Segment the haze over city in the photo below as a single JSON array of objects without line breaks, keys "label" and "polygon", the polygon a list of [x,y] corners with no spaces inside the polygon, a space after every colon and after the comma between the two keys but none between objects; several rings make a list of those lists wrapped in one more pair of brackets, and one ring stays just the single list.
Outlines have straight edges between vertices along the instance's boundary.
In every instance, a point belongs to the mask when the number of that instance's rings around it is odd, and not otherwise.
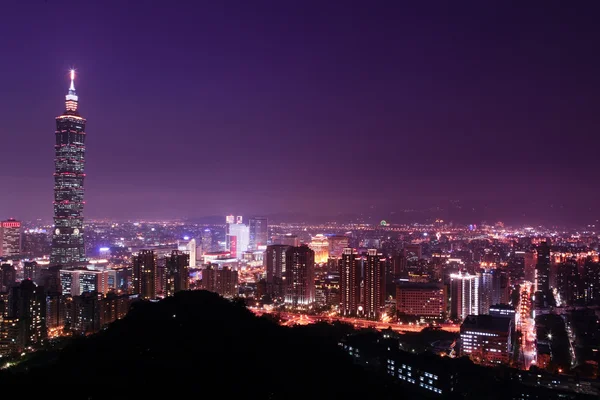
[{"label": "haze over city", "polygon": [[[600,87],[600,58],[594,49],[599,37],[594,3],[529,2],[525,4],[495,1],[440,4],[436,7],[401,2],[269,1],[184,2],[173,8],[168,2],[76,1],[4,2],[0,14],[0,46],[9,61],[1,64],[0,113],[4,151],[0,163],[0,178],[11,194],[0,198],[0,208],[21,219],[51,218],[53,118],[62,110],[59,100],[68,83],[68,69],[76,68],[80,109],[87,118],[86,218],[190,218],[230,213],[272,215],[289,213],[313,217],[360,214],[403,221],[449,216],[450,204],[461,204],[454,217],[464,223],[501,220],[512,223],[589,224],[598,218],[597,154],[599,117],[594,107]],[[403,210],[431,210],[435,212],[408,214]]]}]

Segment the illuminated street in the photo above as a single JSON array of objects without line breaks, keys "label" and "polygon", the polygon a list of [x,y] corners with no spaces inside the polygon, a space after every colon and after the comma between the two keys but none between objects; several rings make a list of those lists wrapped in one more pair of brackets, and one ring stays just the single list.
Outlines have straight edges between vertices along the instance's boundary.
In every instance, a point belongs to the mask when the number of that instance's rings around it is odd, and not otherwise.
[{"label": "illuminated street", "polygon": [[[351,318],[324,316],[318,316],[283,312],[279,313],[275,311],[253,308],[249,309],[257,315],[270,314],[277,314],[281,319],[281,326],[305,325],[323,321],[332,323],[336,321],[350,324],[357,328],[373,328],[378,330],[382,330],[390,328],[397,332],[419,332],[430,325],[424,324],[419,325],[409,324],[385,323],[377,321],[366,320]],[[453,324],[441,324],[437,326],[444,331],[453,332],[459,332],[461,325]]]},{"label": "illuminated street", "polygon": [[535,325],[534,321],[531,317],[531,302],[532,286],[531,282],[524,282],[521,286],[521,293],[518,310],[517,319],[518,317],[517,328],[522,334],[521,342],[522,359],[523,363],[522,368],[528,370],[532,364],[536,364],[535,335]]}]

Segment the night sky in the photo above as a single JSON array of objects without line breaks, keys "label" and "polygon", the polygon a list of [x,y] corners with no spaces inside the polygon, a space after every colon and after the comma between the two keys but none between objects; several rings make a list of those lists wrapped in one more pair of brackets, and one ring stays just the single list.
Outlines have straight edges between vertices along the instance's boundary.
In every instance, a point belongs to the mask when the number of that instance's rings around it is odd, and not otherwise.
[{"label": "night sky", "polygon": [[86,216],[99,218],[190,217],[223,214],[269,214],[290,212],[324,216],[351,212],[383,215],[408,209],[444,207],[453,199],[474,212],[473,216],[517,222],[583,222],[598,219],[600,120],[600,35],[598,2],[444,1],[413,2],[393,1],[111,1],[4,0],[0,6],[0,132],[2,139],[0,217],[51,218],[52,210],[54,118],[63,111],[70,67],[77,68],[76,86],[82,115],[87,118]]}]

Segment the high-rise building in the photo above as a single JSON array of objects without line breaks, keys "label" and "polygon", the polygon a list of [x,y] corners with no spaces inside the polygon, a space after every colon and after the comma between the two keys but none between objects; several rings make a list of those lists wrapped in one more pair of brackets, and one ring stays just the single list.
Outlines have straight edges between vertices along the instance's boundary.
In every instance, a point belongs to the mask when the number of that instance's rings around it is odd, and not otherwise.
[{"label": "high-rise building", "polygon": [[113,270],[93,270],[78,268],[79,269],[60,270],[60,278],[62,290],[62,294],[66,296],[79,296],[87,292],[95,292],[101,294],[106,294],[111,289],[115,288],[116,280],[116,272]]},{"label": "high-rise building", "polygon": [[508,364],[512,350],[511,334],[512,330],[512,323],[510,318],[499,317],[488,315],[469,315],[465,319],[460,328],[460,356],[469,356],[473,362],[486,365]]},{"label": "high-rise building", "polygon": [[480,274],[479,293],[479,307],[478,314],[480,315],[489,314],[490,306],[498,304],[508,304],[509,302],[510,291],[508,274],[504,271],[497,269],[493,269],[489,270],[482,270]]},{"label": "high-rise building", "polygon": [[351,248],[345,248],[343,252],[340,264],[340,315],[345,316],[353,316],[357,315],[358,309],[360,302],[361,261],[361,257],[357,254],[355,250]]},{"label": "high-rise building", "polygon": [[535,270],[535,274],[536,292],[548,293],[550,290],[550,286],[549,282],[550,278],[550,248],[547,242],[542,242],[537,249],[537,262]]},{"label": "high-rise building", "polygon": [[14,219],[9,219],[5,221],[2,221],[0,227],[0,241],[1,245],[0,250],[0,256],[5,257],[13,257],[19,255],[21,252],[21,239],[22,235],[21,228],[21,222]]},{"label": "high-rise building", "polygon": [[25,256],[30,258],[41,257],[49,255],[51,251],[51,242],[48,235],[45,230],[25,230],[22,235],[22,254]]},{"label": "high-rise building", "polygon": [[216,264],[211,264],[207,266],[202,270],[202,289],[212,292],[217,292],[217,276],[218,268]]},{"label": "high-rise building", "polygon": [[530,282],[535,282],[535,268],[537,261],[537,253],[533,251],[525,251],[524,254],[524,279]]},{"label": "high-rise building", "polygon": [[167,288],[166,295],[171,296],[180,291],[189,289],[189,271],[190,255],[179,251],[173,251],[166,259]]},{"label": "high-rise building", "polygon": [[86,121],[78,112],[78,97],[75,91],[74,82],[74,71],[71,71],[71,85],[66,96],[66,110],[56,120],[55,164],[54,181],[54,228],[50,261],[50,265],[61,265],[64,269],[79,266],[86,262],[83,229],[84,189],[85,141],[85,127]]},{"label": "high-rise building", "polygon": [[366,258],[364,276],[364,311],[366,318],[376,320],[380,319],[385,305],[385,272],[386,258],[375,249],[369,249]]},{"label": "high-rise building", "polygon": [[267,246],[264,262],[266,274],[267,293],[273,296],[279,296],[283,295],[283,285],[286,269],[286,252],[290,246],[277,244]]},{"label": "high-rise building", "polygon": [[202,231],[201,241],[202,253],[203,254],[208,253],[213,251],[212,239],[212,232],[211,230],[207,228]]},{"label": "high-rise building", "polygon": [[479,304],[478,314],[489,314],[489,309],[491,305],[496,304],[492,299],[493,293],[493,277],[494,279],[493,270],[483,270],[480,274],[480,280],[479,285],[480,289]]},{"label": "high-rise building", "polygon": [[26,346],[33,344],[38,344],[47,337],[46,316],[46,297],[43,288],[38,286],[30,280],[25,280],[19,285],[12,286],[9,297],[9,318],[19,318],[19,330],[22,343]]},{"label": "high-rise building", "polygon": [[587,304],[597,304],[600,300],[600,264],[588,260],[584,265],[583,274],[585,293],[585,300]]},{"label": "high-rise building", "polygon": [[231,255],[238,259],[242,259],[242,254],[248,250],[249,242],[249,227],[244,224],[241,223],[237,224],[229,224],[229,239]]},{"label": "high-rise building", "polygon": [[187,252],[189,256],[189,268],[196,268],[196,261],[197,257],[196,252],[196,240],[192,238],[193,239],[186,239],[178,241],[178,250]]},{"label": "high-rise building", "polygon": [[314,275],[315,255],[314,251],[307,246],[300,246],[287,248],[286,255],[285,288],[285,305],[294,308],[306,308],[314,304],[315,298],[315,286]]},{"label": "high-rise building", "polygon": [[443,319],[446,314],[446,310],[447,306],[445,285],[438,283],[415,283],[403,282],[398,285],[396,294],[397,310],[400,316],[405,315],[418,317],[428,319]]},{"label": "high-rise building", "polygon": [[215,264],[210,264],[202,272],[202,286],[205,290],[217,293],[221,296],[231,298],[237,296],[239,288],[238,281],[238,272],[234,269],[228,266],[224,266],[220,268]]},{"label": "high-rise building", "polygon": [[578,268],[576,264],[571,262],[561,263],[557,268],[556,285],[558,295],[559,305],[566,306],[575,306],[580,300],[584,300],[585,294],[583,284],[578,272]]},{"label": "high-rise building", "polygon": [[479,291],[480,278],[479,274],[474,275],[459,273],[450,275],[451,281],[451,318],[464,320],[469,315],[479,315],[480,289]]},{"label": "high-rise building", "polygon": [[16,267],[11,264],[3,264],[0,266],[1,276],[2,291],[9,291],[10,287],[15,284],[16,280]]},{"label": "high-rise building", "polygon": [[96,332],[100,329],[101,317],[101,298],[102,296],[95,292],[86,292],[81,295],[73,297],[72,301],[71,314],[70,320],[72,329],[81,333],[92,333]]},{"label": "high-rise building", "polygon": [[38,266],[38,263],[34,261],[25,261],[23,267],[24,279],[28,279],[37,282],[39,278],[39,274],[40,270]]},{"label": "high-rise building", "polygon": [[266,217],[257,217],[255,216],[248,219],[249,229],[249,250],[261,250],[265,249],[268,244],[268,222]]},{"label": "high-rise building", "polygon": [[65,325],[65,310],[66,312],[65,302],[68,300],[59,292],[47,292],[46,299],[46,320],[47,328],[51,331],[56,331],[63,328]]},{"label": "high-rise building", "polygon": [[133,285],[134,293],[138,294],[143,299],[156,299],[156,287],[157,271],[156,256],[153,250],[141,250],[138,254],[133,256]]},{"label": "high-rise building", "polygon": [[221,269],[217,270],[216,277],[216,290],[221,296],[230,298],[238,295],[239,286],[238,283],[238,272],[230,267],[225,266]]}]

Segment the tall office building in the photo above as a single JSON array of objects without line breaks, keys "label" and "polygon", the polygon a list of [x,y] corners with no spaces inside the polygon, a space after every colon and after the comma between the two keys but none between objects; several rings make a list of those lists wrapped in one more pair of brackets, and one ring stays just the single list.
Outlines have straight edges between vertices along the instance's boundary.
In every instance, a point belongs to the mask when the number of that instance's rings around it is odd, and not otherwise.
[{"label": "tall office building", "polygon": [[100,294],[106,294],[110,289],[115,288],[116,278],[116,271],[112,270],[91,270],[78,268],[76,269],[60,270],[60,277],[62,292],[63,295],[70,296],[79,296],[87,292],[96,292]]},{"label": "tall office building", "polygon": [[75,92],[74,81],[74,71],[71,71],[71,85],[66,96],[66,110],[56,120],[55,164],[54,183],[54,228],[50,261],[50,265],[62,265],[64,269],[81,265],[86,262],[83,229],[84,192],[85,138],[85,128],[86,120],[78,113],[78,97]]},{"label": "tall office building", "polygon": [[267,247],[268,241],[268,222],[266,217],[252,217],[248,219],[249,231],[249,250],[261,250]]},{"label": "tall office building", "polygon": [[153,250],[141,250],[138,254],[133,256],[133,285],[134,293],[139,294],[140,298],[145,299],[156,299],[156,287],[157,271],[156,256]]},{"label": "tall office building", "polygon": [[242,260],[242,254],[248,250],[249,242],[249,228],[247,225],[240,223],[230,224],[228,237],[230,245],[229,249],[231,252],[231,256]]},{"label": "tall office building", "polygon": [[286,269],[286,252],[290,246],[277,244],[267,246],[264,262],[266,273],[267,293],[273,296],[279,296],[283,295],[283,285]]},{"label": "tall office building", "polygon": [[178,251],[174,251],[166,258],[167,288],[166,292],[167,296],[171,296],[180,291],[189,289],[189,264],[191,258],[189,254]]},{"label": "tall office building", "polygon": [[546,293],[548,293],[550,289],[550,247],[547,242],[542,242],[537,249],[537,262],[535,270],[535,275],[536,291]]},{"label": "tall office building", "polygon": [[447,303],[446,298],[446,289],[445,285],[438,283],[419,283],[401,282],[397,287],[396,295],[397,311],[400,315],[406,315],[415,316],[428,319],[443,319],[446,314]]},{"label": "tall office building", "polygon": [[479,313],[480,292],[479,288],[480,282],[480,274],[475,275],[459,273],[450,275],[451,281],[451,318],[464,320],[469,315],[478,315]]},{"label": "tall office building", "polygon": [[386,260],[382,254],[378,253],[376,249],[368,249],[364,274],[364,310],[366,318],[370,319],[377,320],[381,317],[385,303],[385,268]]},{"label": "tall office building", "polygon": [[202,255],[208,253],[213,251],[213,246],[212,244],[213,240],[212,235],[212,231],[207,228],[202,231],[201,240]]},{"label": "tall office building", "polygon": [[361,261],[361,257],[351,248],[345,248],[343,252],[340,264],[340,315],[345,316],[356,316],[360,302]]},{"label": "tall office building", "polygon": [[24,346],[39,343],[45,339],[47,335],[46,316],[46,297],[43,288],[38,286],[30,280],[24,280],[21,284],[11,287],[9,297],[9,317],[19,319],[19,335]]},{"label": "tall office building", "polygon": [[537,253],[533,251],[525,251],[524,254],[524,279],[530,282],[535,282],[535,268],[537,261]]},{"label": "tall office building", "polygon": [[216,274],[216,288],[217,292],[222,296],[227,298],[231,298],[237,296],[239,291],[238,278],[238,272],[230,267],[226,266],[218,270]]},{"label": "tall office building", "polygon": [[21,230],[21,222],[13,219],[2,221],[0,228],[0,241],[1,245],[0,252],[1,250],[0,256],[7,257],[11,257],[19,255],[21,252],[21,239],[22,235]]},{"label": "tall office building", "polygon": [[297,247],[291,247],[286,250],[285,294],[285,305],[294,308],[306,308],[313,304],[315,300],[315,286],[314,275],[315,255],[314,251],[307,246],[301,246]]}]

